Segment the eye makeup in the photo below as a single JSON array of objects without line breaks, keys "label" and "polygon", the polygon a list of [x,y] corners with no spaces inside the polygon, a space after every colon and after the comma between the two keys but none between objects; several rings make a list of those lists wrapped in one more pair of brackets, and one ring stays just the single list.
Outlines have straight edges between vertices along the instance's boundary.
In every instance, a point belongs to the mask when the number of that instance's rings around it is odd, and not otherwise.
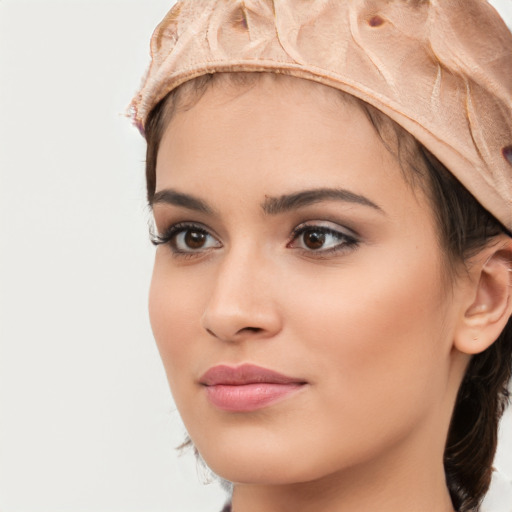
[{"label": "eye makeup", "polygon": [[203,253],[208,250],[222,248],[221,242],[215,237],[201,224],[189,222],[179,222],[170,226],[161,234],[151,234],[151,241],[155,246],[164,245],[168,245],[173,254],[190,254]]},{"label": "eye makeup", "polygon": [[308,253],[315,253],[311,255],[322,255],[323,257],[337,253],[341,251],[346,251],[354,248],[358,246],[359,242],[355,235],[347,233],[339,228],[335,228],[324,223],[310,221],[297,226],[293,231],[291,240],[286,247],[299,249]]},{"label": "eye makeup", "polygon": [[[337,253],[345,252],[356,248],[360,243],[358,237],[352,231],[324,221],[308,221],[300,224],[294,228],[286,243],[286,248],[300,251],[311,257],[323,257],[333,256]],[[185,256],[198,256],[223,247],[222,242],[205,226],[199,223],[186,221],[172,224],[161,234],[151,233],[151,242],[156,246],[165,245],[169,247],[174,257]]]}]

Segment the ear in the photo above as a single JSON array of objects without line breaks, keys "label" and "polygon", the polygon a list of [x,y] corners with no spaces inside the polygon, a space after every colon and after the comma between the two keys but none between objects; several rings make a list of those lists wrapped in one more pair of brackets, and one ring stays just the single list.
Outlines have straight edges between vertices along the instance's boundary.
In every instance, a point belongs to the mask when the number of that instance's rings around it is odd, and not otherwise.
[{"label": "ear", "polygon": [[468,278],[469,276],[468,287],[464,287],[464,294],[468,299],[463,301],[463,306],[460,321],[455,333],[454,344],[459,351],[468,354],[476,354],[484,351],[497,339],[505,327],[512,314],[512,239],[503,234],[469,261]]}]

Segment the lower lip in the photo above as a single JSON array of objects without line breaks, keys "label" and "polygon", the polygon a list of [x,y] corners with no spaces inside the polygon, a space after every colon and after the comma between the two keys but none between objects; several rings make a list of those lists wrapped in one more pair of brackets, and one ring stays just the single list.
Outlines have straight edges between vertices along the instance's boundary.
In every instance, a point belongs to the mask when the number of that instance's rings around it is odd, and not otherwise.
[{"label": "lower lip", "polygon": [[222,410],[233,412],[249,412],[261,409],[282,400],[293,394],[302,388],[304,384],[294,383],[286,384],[264,383],[254,383],[243,385],[220,385],[206,386],[206,393],[209,400],[213,405]]}]

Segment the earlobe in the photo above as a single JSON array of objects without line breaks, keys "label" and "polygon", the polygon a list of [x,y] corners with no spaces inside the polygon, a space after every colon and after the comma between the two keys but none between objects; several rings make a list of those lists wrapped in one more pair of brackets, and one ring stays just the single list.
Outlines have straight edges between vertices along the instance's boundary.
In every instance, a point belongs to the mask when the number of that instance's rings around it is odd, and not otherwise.
[{"label": "earlobe", "polygon": [[455,347],[460,351],[467,354],[476,354],[484,351],[497,339],[505,327],[512,314],[512,239],[505,236],[495,244],[485,249],[475,257],[470,272],[472,274],[471,301],[465,309],[455,336]]}]

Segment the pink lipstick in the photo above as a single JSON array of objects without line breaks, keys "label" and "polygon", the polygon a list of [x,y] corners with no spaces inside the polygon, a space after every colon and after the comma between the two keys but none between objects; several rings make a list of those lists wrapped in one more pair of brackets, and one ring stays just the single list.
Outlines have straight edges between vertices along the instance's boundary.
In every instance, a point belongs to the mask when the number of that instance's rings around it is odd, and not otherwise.
[{"label": "pink lipstick", "polygon": [[205,388],[208,400],[216,407],[224,411],[239,412],[250,412],[263,408],[279,401],[298,391],[306,384],[304,380],[286,376],[272,370],[249,364],[245,364],[237,367],[232,367],[225,365],[214,366],[201,377],[200,382]]}]

